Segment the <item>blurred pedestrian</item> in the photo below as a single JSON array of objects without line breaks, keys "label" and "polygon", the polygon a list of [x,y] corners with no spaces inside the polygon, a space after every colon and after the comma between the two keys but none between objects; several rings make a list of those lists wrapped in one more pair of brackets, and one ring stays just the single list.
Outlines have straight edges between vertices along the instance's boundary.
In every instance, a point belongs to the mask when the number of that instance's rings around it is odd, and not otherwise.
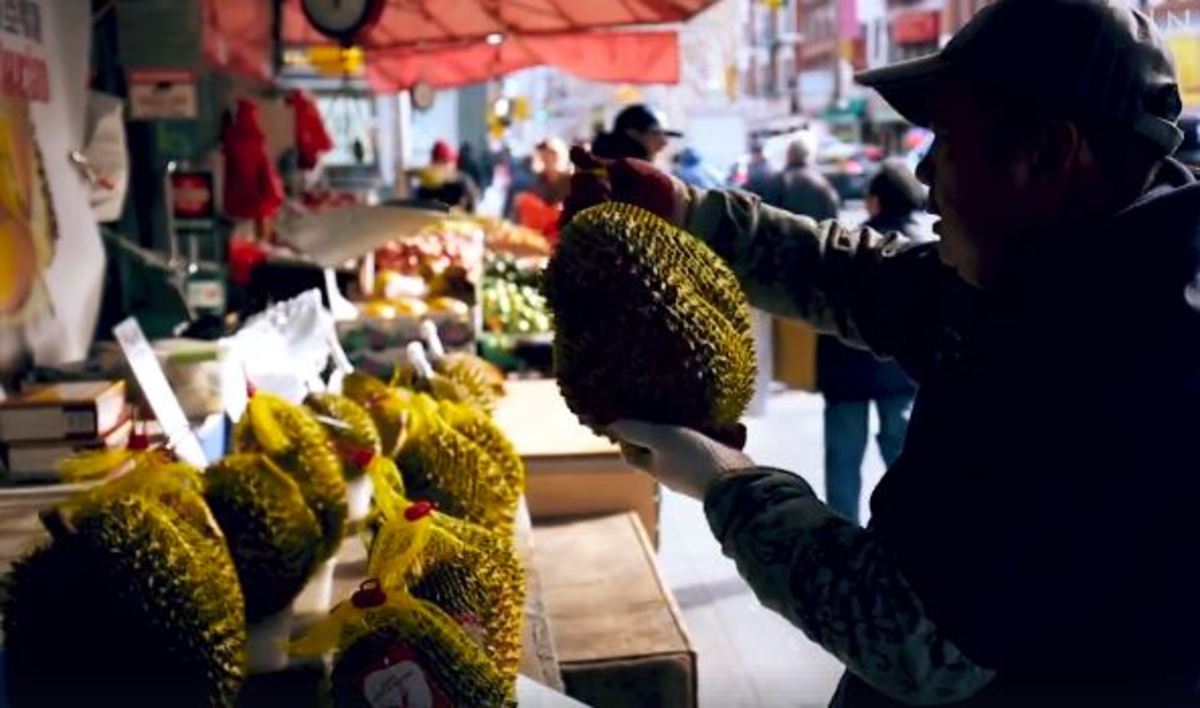
[{"label": "blurred pedestrian", "polygon": [[[916,388],[895,360],[878,358],[867,350],[850,347],[832,335],[821,335],[818,342],[817,363],[817,387],[825,398],[824,421],[824,458],[826,501],[830,507],[851,521],[859,523],[859,505],[862,483],[861,469],[867,445],[870,407],[873,402],[880,422],[876,441],[883,460],[889,468],[895,463],[903,446]],[[869,218],[863,225],[881,233],[901,233],[915,240],[925,239],[914,216],[925,204],[924,189],[912,173],[899,162],[887,161],[870,183],[865,203]]]},{"label": "blurred pedestrian", "polygon": [[533,166],[535,177],[531,191],[548,204],[559,205],[565,200],[570,188],[570,165],[567,146],[563,141],[557,138],[550,138],[540,142],[534,147]]},{"label": "blurred pedestrian", "polygon": [[598,157],[607,158],[634,158],[653,162],[658,155],[668,146],[668,138],[682,138],[682,132],[667,129],[665,121],[659,113],[644,104],[633,104],[623,109],[615,118],[612,131],[603,137],[598,137],[592,147],[592,153]]},{"label": "blurred pedestrian", "polygon": [[837,192],[823,175],[811,165],[811,149],[805,140],[797,139],[788,146],[785,168],[763,182],[749,185],[752,191],[756,191],[766,203],[794,213],[820,220],[837,218],[840,202]]},{"label": "blurred pedestrian", "polygon": [[772,171],[770,163],[765,154],[762,142],[758,140],[752,140],[750,148],[750,153],[746,170],[746,184],[753,184],[760,183],[769,179]]},{"label": "blurred pedestrian", "polygon": [[418,183],[416,194],[418,198],[437,201],[452,207],[456,207],[472,212],[479,201],[478,187],[472,178],[458,169],[458,156],[451,145],[443,140],[439,140],[432,146],[430,164],[417,171]]},{"label": "blurred pedestrian", "polygon": [[464,141],[460,146],[457,159],[457,166],[460,173],[469,177],[479,190],[485,190],[491,184],[491,178],[488,167],[485,163],[486,155],[477,156],[475,148],[471,143]]},{"label": "blurred pedestrian", "polygon": [[717,188],[723,186],[724,182],[716,169],[703,160],[699,152],[691,146],[685,148],[676,156],[674,174],[687,184],[702,189]]},{"label": "blurred pedestrian", "polygon": [[518,194],[515,201],[515,217],[519,224],[538,231],[547,236],[552,244],[557,240],[559,219],[563,202],[570,190],[570,164],[565,143],[556,137],[539,142],[535,147],[533,158],[534,180],[529,189]]}]

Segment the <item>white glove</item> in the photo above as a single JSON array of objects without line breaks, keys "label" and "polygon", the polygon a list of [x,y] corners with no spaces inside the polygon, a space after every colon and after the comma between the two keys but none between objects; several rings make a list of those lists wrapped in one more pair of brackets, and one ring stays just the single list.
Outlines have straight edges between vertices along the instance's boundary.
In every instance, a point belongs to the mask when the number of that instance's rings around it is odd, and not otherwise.
[{"label": "white glove", "polygon": [[640,421],[623,420],[610,425],[609,432],[620,441],[622,453],[627,463],[648,473],[673,490],[702,501],[711,485],[726,476],[756,468],[753,460],[738,450],[726,446],[698,432],[687,428],[654,424]]}]

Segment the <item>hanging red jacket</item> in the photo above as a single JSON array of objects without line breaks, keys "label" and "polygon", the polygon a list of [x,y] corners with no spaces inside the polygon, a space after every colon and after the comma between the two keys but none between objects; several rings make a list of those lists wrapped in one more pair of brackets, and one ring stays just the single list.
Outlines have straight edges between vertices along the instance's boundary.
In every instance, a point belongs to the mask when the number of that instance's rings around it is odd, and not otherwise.
[{"label": "hanging red jacket", "polygon": [[293,90],[287,95],[294,112],[295,132],[295,144],[300,168],[306,170],[314,168],[322,156],[334,147],[332,140],[328,133],[316,103],[309,94],[300,90]]},{"label": "hanging red jacket", "polygon": [[284,196],[282,182],[270,157],[259,119],[259,109],[251,100],[239,99],[235,116],[223,131],[222,142],[225,161],[224,198],[224,211],[231,217],[245,219],[257,219],[272,216],[282,204]]}]

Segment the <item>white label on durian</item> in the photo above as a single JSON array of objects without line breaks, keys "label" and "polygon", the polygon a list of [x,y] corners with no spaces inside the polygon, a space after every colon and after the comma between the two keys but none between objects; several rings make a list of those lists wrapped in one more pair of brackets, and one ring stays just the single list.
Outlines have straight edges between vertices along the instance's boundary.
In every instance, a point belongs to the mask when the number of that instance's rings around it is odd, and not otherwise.
[{"label": "white label on durian", "polygon": [[363,682],[364,696],[373,708],[433,708],[434,703],[433,693],[429,685],[424,672],[418,664],[412,661],[404,661],[368,674]]}]

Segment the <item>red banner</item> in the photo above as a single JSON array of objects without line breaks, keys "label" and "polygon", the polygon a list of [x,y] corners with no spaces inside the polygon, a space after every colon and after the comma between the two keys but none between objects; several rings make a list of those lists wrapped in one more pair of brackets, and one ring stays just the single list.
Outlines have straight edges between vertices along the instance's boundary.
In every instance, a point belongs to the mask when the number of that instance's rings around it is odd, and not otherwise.
[{"label": "red banner", "polygon": [[934,42],[938,41],[940,30],[940,11],[924,11],[908,12],[895,16],[892,22],[891,32],[893,41],[899,44],[917,44]]}]

